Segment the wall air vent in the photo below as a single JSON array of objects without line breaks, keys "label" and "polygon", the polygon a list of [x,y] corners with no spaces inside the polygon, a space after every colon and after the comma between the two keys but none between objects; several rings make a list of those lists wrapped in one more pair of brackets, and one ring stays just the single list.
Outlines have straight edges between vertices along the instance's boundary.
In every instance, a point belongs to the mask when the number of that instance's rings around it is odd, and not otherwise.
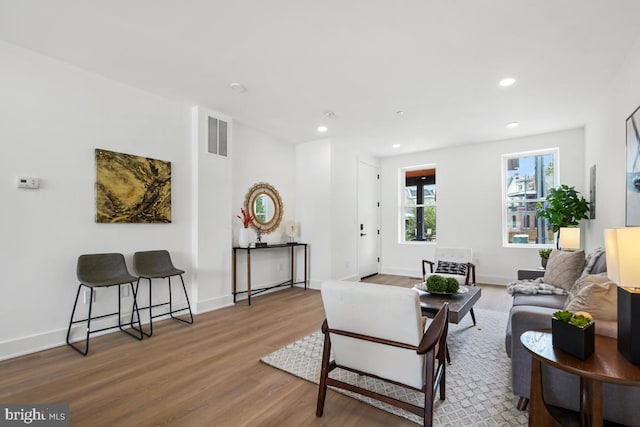
[{"label": "wall air vent", "polygon": [[208,153],[224,157],[228,157],[229,129],[227,122],[214,117],[208,116]]}]

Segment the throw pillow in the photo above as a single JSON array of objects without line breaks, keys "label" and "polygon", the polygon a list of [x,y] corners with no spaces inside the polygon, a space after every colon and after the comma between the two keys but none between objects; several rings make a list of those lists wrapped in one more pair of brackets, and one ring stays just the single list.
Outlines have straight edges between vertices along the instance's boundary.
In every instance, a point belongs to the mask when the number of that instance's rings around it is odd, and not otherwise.
[{"label": "throw pillow", "polygon": [[438,261],[437,267],[435,273],[447,274],[460,275],[466,276],[467,272],[467,263],[459,263],[448,261]]},{"label": "throw pillow", "polygon": [[607,275],[607,273],[602,273],[596,274],[583,275],[579,278],[576,281],[568,293],[568,296],[564,305],[565,310],[569,304],[582,289],[593,284],[601,284],[609,282],[610,280]]},{"label": "throw pillow", "polygon": [[584,269],[582,273],[583,276],[589,274],[597,274],[602,273],[607,271],[606,266],[606,260],[605,249],[602,247],[598,247],[594,251],[587,255]]},{"label": "throw pillow", "polygon": [[585,255],[583,250],[573,251],[565,251],[553,250],[549,256],[543,282],[551,285],[562,288],[569,291],[581,274],[585,263]]},{"label": "throw pillow", "polygon": [[617,287],[614,282],[609,281],[605,283],[593,283],[581,289],[575,297],[571,300],[566,309],[573,312],[580,311],[584,311],[588,312],[597,320],[604,320],[617,321]]}]

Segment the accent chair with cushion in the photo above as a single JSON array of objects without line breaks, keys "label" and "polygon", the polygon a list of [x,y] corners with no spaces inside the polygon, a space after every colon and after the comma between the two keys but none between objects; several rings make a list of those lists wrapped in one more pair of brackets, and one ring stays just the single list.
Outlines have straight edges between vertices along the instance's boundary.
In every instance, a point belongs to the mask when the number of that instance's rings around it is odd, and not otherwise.
[{"label": "accent chair with cushion", "polygon": [[[422,268],[423,282],[427,280],[429,276],[438,275],[445,277],[452,277],[456,279],[460,285],[475,286],[476,282],[475,270],[475,266],[472,262],[472,258],[473,252],[471,248],[435,248],[434,261],[428,260],[422,260]],[[471,307],[470,314],[474,325],[476,325],[475,311]],[[427,266],[430,268],[427,273]]]},{"label": "accent chair with cushion", "polygon": [[[325,336],[316,416],[322,416],[328,386],[340,388],[364,395],[401,408],[423,417],[425,426],[432,426],[434,391],[439,388],[441,401],[445,399],[445,379],[446,367],[445,354],[448,325],[448,304],[444,305],[432,320],[422,317],[418,292],[412,289],[358,282],[336,281],[324,281],[321,290],[326,316],[322,329]],[[338,368],[379,379],[425,393],[424,404],[420,406],[402,401],[373,390],[344,382],[328,374]],[[332,352],[335,360],[329,360]]]},{"label": "accent chair with cushion", "polygon": [[[422,270],[424,282],[430,275],[437,274],[446,277],[453,277],[462,285],[475,285],[475,266],[472,262],[473,249],[467,248],[435,248],[434,260],[422,260]],[[427,273],[427,264],[430,270]]]}]

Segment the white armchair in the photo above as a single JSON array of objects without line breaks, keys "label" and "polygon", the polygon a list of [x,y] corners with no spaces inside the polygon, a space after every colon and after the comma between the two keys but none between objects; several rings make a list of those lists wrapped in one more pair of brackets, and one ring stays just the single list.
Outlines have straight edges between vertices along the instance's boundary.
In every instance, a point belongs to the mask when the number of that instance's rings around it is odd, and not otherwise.
[{"label": "white armchair", "polygon": [[[412,289],[358,282],[327,281],[322,284],[322,297],[326,315],[322,328],[325,338],[316,416],[322,416],[328,386],[346,389],[404,409],[423,417],[425,426],[431,426],[435,390],[439,387],[441,400],[445,400],[445,357],[448,322],[448,304],[444,305],[425,330],[426,319],[422,317],[418,293]],[[328,377],[329,373],[337,367],[361,374],[375,377],[405,386],[425,393],[424,406],[418,406]],[[331,349],[334,353],[335,361],[329,361]]]}]

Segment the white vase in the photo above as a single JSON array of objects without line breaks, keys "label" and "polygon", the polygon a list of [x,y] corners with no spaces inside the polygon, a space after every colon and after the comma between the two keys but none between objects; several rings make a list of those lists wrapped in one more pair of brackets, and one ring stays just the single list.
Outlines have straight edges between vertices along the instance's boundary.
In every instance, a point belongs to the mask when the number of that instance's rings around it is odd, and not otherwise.
[{"label": "white vase", "polygon": [[239,247],[247,248],[250,244],[250,237],[251,239],[250,233],[250,229],[248,228],[241,228],[239,231]]}]

